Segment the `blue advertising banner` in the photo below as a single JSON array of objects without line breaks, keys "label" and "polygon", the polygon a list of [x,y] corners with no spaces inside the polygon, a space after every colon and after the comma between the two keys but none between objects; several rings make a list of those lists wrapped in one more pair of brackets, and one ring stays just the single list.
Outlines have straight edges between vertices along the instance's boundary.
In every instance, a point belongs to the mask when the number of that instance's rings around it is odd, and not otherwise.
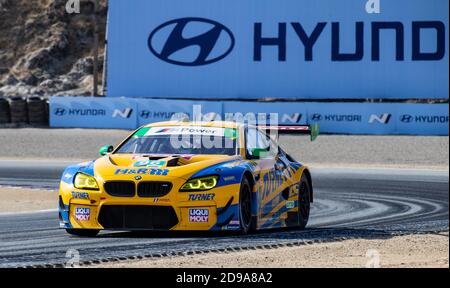
[{"label": "blue advertising banner", "polygon": [[268,103],[260,102],[243,102],[231,101],[233,102],[225,101],[223,105],[224,116],[225,120],[239,121],[241,119],[248,121],[255,119],[256,123],[261,123],[270,124],[270,121],[274,119],[270,114],[276,114],[276,119],[280,125],[304,125],[308,123],[307,114],[307,110],[308,104],[302,103],[294,103],[272,102]]},{"label": "blue advertising banner", "polygon": [[[319,123],[321,133],[344,134],[414,135],[449,135],[449,104],[367,103],[328,103],[306,102],[243,102],[231,101],[221,102],[150,99],[136,98],[103,98],[81,97],[50,97],[50,127],[110,128],[134,129],[149,123],[171,120],[174,115],[181,115],[192,120],[196,113],[203,114],[196,119],[200,121],[243,119],[258,119],[259,123],[267,121],[271,114],[276,114],[279,125],[298,125]],[[253,118],[248,118],[249,114],[254,113]]]},{"label": "blue advertising banner", "polygon": [[385,135],[394,134],[399,135],[403,134],[408,135],[448,135],[449,123],[448,104],[400,104],[396,103],[384,104],[358,103],[310,103],[308,106],[308,115],[309,123],[320,123],[321,131],[327,133],[360,134],[376,134]]},{"label": "blue advertising banner", "polygon": [[218,0],[213,1],[199,0],[137,0],[131,1],[109,0],[108,69],[108,96],[163,98],[222,99],[287,98],[317,99],[418,98],[437,98],[448,99],[449,91],[448,46],[449,0],[348,0],[344,1],[328,0],[244,0],[240,1]]},{"label": "blue advertising banner", "polygon": [[216,118],[216,115],[222,115],[222,104],[219,102],[195,101],[175,100],[166,100],[144,99],[138,99],[138,125],[141,126],[149,123],[165,121],[170,121],[174,116],[176,117],[192,119],[194,111],[194,109],[204,115],[203,120],[206,118],[212,120]]},{"label": "blue advertising banner", "polygon": [[118,98],[79,97],[51,97],[49,105],[50,113],[50,127],[100,128],[108,128],[131,129],[135,129],[137,122],[137,104],[134,99]]}]

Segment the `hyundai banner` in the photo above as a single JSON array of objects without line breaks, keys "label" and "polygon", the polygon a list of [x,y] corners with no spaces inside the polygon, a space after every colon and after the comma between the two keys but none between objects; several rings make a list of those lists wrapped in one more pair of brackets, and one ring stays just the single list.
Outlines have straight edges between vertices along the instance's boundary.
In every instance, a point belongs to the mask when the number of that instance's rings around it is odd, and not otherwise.
[{"label": "hyundai banner", "polygon": [[138,114],[138,125],[141,126],[149,123],[165,121],[169,121],[173,119],[193,119],[194,107],[201,108],[201,113],[204,115],[202,120],[212,120],[216,119],[216,115],[222,115],[222,104],[218,102],[197,101],[177,100],[166,100],[144,99],[137,100],[139,109]]},{"label": "hyundai banner", "polygon": [[347,0],[343,1],[329,0],[244,0],[240,1],[218,0],[213,1],[199,0],[135,0],[131,1],[109,0],[108,68],[108,96],[144,97],[153,98],[237,99],[276,98],[318,99],[419,98],[425,99],[438,98],[447,99],[449,94],[448,45],[449,0]]},{"label": "hyundai banner", "polygon": [[449,129],[449,104],[370,103],[325,103],[303,102],[244,102],[232,101],[222,102],[146,99],[140,98],[108,98],[74,97],[50,97],[50,127],[110,128],[134,129],[146,124],[163,121],[187,119],[200,121],[225,120],[238,120],[243,119],[252,123],[256,118],[259,123],[267,123],[274,124],[272,120],[278,121],[278,125],[298,125],[318,123],[322,133],[342,134],[419,135],[448,135]]},{"label": "hyundai banner", "polygon": [[78,97],[51,97],[49,106],[50,122],[50,127],[91,128],[107,128],[134,129],[137,124],[137,105],[136,101],[132,99],[118,98]]}]

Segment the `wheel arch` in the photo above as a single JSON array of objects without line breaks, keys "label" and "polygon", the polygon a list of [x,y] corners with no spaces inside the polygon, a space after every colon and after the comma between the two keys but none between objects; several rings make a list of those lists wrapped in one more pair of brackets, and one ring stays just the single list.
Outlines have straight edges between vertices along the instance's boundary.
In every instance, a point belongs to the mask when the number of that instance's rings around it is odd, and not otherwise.
[{"label": "wheel arch", "polygon": [[309,185],[310,187],[310,202],[313,203],[314,197],[314,192],[312,178],[310,170],[307,168],[305,168],[303,172],[303,173],[306,177]]},{"label": "wheel arch", "polygon": [[253,192],[253,189],[256,183],[252,173],[250,171],[246,170],[243,174],[243,178],[246,178],[248,181],[252,189]]},{"label": "wheel arch", "polygon": [[258,212],[257,212],[259,208],[258,197],[257,193],[252,193],[254,192],[254,188],[256,184],[256,181],[253,175],[250,170],[245,170],[243,174],[243,178],[241,179],[247,179],[250,185],[252,198],[251,206],[252,222],[250,230],[253,231],[257,230],[258,222]]}]

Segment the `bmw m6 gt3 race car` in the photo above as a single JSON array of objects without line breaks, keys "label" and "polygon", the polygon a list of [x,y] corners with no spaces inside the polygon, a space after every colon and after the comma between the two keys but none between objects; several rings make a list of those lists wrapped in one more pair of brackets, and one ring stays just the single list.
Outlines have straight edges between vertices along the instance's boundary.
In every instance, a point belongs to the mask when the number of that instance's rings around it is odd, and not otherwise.
[{"label": "bmw m6 gt3 race car", "polygon": [[[310,212],[310,205],[313,201],[313,189],[311,175],[308,169],[281,149],[266,128],[257,127],[231,122],[164,122],[144,126],[135,131],[116,148],[107,145],[100,150],[101,157],[95,161],[67,167],[62,176],[59,197],[59,214],[60,226],[70,234],[81,236],[96,236],[100,230],[132,231],[137,230],[210,230],[214,231],[223,230],[239,231],[244,234],[254,230],[297,226],[303,229],[307,224]],[[317,126],[303,126],[294,128],[304,134],[311,134],[311,141],[317,137],[318,130]]]}]

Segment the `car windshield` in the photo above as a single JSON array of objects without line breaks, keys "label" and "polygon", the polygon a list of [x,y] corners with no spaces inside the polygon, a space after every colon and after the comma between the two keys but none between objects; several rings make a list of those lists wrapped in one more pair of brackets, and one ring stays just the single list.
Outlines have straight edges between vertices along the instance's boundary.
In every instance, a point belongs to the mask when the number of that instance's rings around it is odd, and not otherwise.
[{"label": "car windshield", "polygon": [[237,151],[237,134],[236,129],[232,129],[204,127],[186,127],[175,126],[171,127],[157,127],[143,128],[138,131],[124,143],[120,146],[116,152],[118,154],[153,154],[176,155],[184,155],[189,154],[196,155],[200,154],[215,155],[236,155]]}]

